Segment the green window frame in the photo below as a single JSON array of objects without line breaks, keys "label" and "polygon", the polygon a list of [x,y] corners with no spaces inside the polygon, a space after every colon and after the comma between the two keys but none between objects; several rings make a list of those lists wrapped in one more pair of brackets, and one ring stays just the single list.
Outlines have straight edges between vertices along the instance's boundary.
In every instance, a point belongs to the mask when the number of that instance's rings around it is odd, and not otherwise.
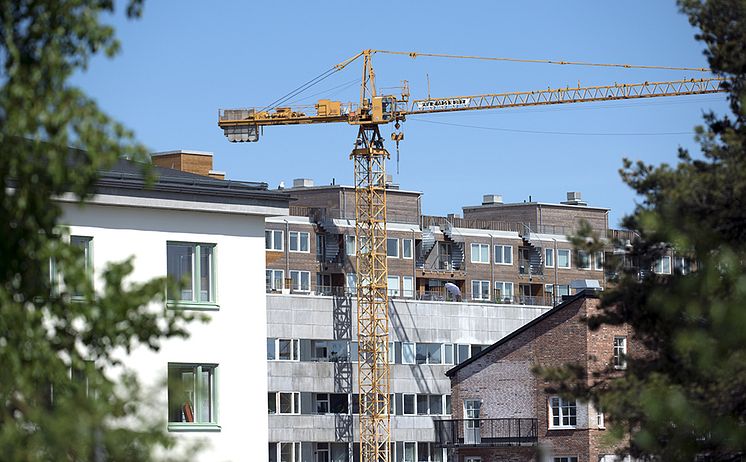
[{"label": "green window frame", "polygon": [[218,383],[218,364],[183,363],[168,363],[168,431],[221,431],[218,422],[218,401],[217,397]]},{"label": "green window frame", "polygon": [[167,298],[169,307],[202,310],[218,310],[216,291],[216,245],[208,243],[198,243],[167,241],[167,275],[185,284],[178,289],[170,289]]}]

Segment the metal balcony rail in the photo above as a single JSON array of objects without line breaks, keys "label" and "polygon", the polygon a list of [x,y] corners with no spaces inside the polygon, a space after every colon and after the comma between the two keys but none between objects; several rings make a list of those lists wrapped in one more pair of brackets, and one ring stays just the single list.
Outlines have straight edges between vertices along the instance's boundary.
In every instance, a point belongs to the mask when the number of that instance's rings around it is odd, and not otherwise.
[{"label": "metal balcony rail", "polygon": [[421,225],[424,229],[430,226],[439,226],[442,230],[449,226],[460,228],[477,229],[503,231],[516,232],[522,232],[523,228],[521,223],[473,219],[467,219],[455,217],[449,217],[421,215]]},{"label": "metal balcony rail", "polygon": [[440,447],[452,448],[463,447],[488,447],[511,446],[535,446],[538,442],[538,420],[531,418],[497,418],[495,419],[461,419],[435,420],[436,445]]}]

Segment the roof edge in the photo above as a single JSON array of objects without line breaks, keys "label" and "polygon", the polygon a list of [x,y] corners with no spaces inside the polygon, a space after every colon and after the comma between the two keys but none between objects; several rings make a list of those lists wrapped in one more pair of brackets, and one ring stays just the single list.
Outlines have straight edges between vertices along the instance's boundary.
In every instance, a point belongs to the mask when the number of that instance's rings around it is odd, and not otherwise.
[{"label": "roof edge", "polygon": [[461,369],[474,362],[478,359],[492,351],[516,337],[530,328],[538,324],[578,300],[588,298],[599,299],[598,291],[584,289],[571,297],[560,304],[522,326],[491,345],[487,348],[481,351],[476,355],[446,371],[444,375],[451,377]]}]

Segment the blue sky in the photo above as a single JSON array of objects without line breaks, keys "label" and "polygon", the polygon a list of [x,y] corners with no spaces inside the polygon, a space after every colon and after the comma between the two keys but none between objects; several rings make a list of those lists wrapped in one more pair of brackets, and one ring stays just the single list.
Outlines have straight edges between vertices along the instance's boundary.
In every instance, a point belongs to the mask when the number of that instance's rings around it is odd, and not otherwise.
[{"label": "blue sky", "polygon": [[[317,184],[352,183],[352,165],[348,158],[357,128],[344,124],[266,128],[259,143],[231,144],[217,127],[218,108],[262,106],[365,48],[537,59],[706,67],[701,43],[694,41],[694,31],[672,1],[584,2],[487,1],[371,2],[317,1],[313,2],[146,1],[143,19],[130,22],[119,16],[105,19],[115,24],[124,49],[115,59],[98,58],[74,81],[98,101],[102,108],[134,130],[139,140],[153,151],[191,148],[215,153],[215,169],[225,171],[229,179],[266,181],[272,187],[299,177],[313,178]],[[706,110],[726,111],[724,94],[419,116],[406,121],[398,175],[393,142],[388,147],[393,156],[388,168],[403,189],[424,191],[423,212],[430,214],[459,213],[461,206],[478,204],[483,194],[502,194],[506,202],[564,200],[566,191],[581,191],[588,204],[611,208],[610,225],[632,210],[635,198],[617,174],[624,157],[653,164],[674,163],[679,145],[698,153],[692,130]],[[542,89],[552,87],[666,80],[704,76],[694,72],[618,69],[417,58],[376,55],[374,59],[378,87],[393,87],[408,79],[413,97],[426,96],[428,74],[432,97]],[[321,97],[357,102],[361,65],[354,64],[305,93],[321,93],[298,103],[307,104]],[[391,126],[383,130],[387,139]]]}]

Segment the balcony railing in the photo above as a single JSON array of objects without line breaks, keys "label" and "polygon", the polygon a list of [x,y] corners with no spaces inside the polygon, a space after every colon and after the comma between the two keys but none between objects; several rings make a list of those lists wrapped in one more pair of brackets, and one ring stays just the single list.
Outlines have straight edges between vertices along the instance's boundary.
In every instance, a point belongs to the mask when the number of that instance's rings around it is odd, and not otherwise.
[{"label": "balcony railing", "polygon": [[459,447],[486,447],[509,446],[535,446],[538,441],[538,424],[537,419],[527,418],[501,418],[496,419],[461,419],[435,420],[436,444],[440,447],[454,448]]}]

